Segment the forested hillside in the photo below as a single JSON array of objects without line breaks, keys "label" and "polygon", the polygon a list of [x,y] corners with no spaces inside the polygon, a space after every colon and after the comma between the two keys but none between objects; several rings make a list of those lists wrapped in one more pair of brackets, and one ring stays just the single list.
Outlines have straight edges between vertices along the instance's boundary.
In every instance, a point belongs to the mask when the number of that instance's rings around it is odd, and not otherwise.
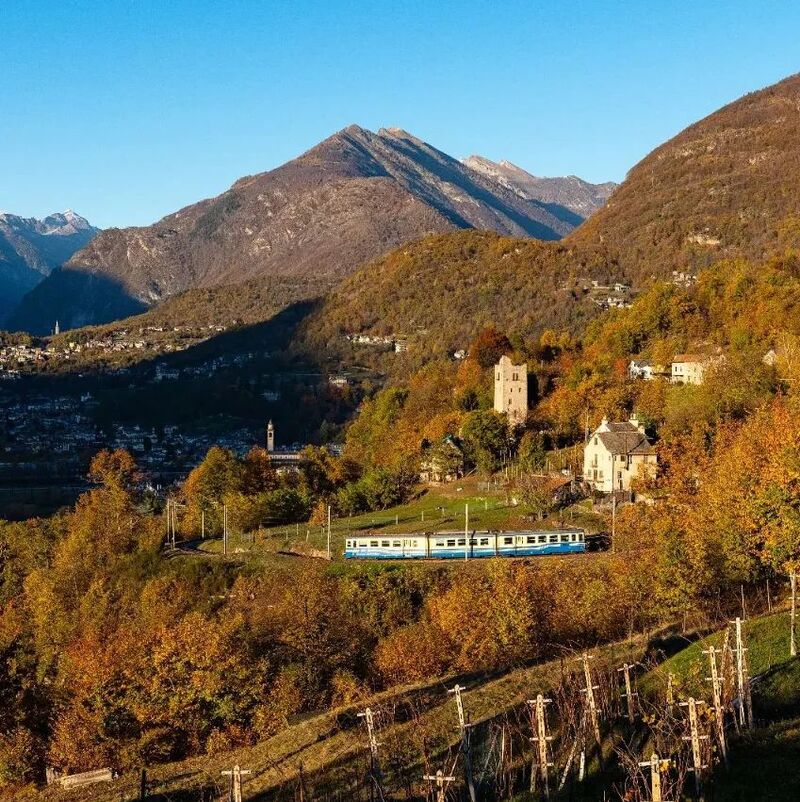
[{"label": "forested hillside", "polygon": [[[592,278],[606,281],[617,277],[602,258],[558,244],[503,237],[487,232],[470,231],[431,236],[404,246],[360,270],[328,295],[321,307],[306,322],[297,336],[301,347],[341,352],[345,345],[345,334],[363,333],[401,337],[408,342],[407,360],[418,365],[433,357],[443,357],[465,347],[481,328],[494,324],[511,333],[528,336],[549,327],[579,331],[599,310],[585,290]],[[357,358],[368,358],[369,351],[361,349]]]},{"label": "forested hillside", "polygon": [[608,204],[569,237],[570,245],[603,249],[640,283],[652,276],[669,275],[671,270],[696,270],[724,257],[738,254],[758,260],[797,238],[797,220],[800,215],[800,157],[797,150],[800,139],[800,76],[793,76],[774,85],[747,95],[695,123],[655,150],[633,167]]}]

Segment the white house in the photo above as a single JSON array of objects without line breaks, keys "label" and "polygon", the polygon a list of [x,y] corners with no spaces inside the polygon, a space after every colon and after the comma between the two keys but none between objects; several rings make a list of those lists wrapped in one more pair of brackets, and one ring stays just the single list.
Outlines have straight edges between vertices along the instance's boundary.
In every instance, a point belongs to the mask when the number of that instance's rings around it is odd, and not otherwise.
[{"label": "white house", "polygon": [[626,422],[609,422],[605,417],[600,425],[590,436],[585,447],[583,479],[595,490],[607,493],[618,490],[628,491],[631,487],[631,480],[654,475],[657,464],[657,455],[636,415],[634,415]]},{"label": "white house", "polygon": [[703,383],[706,371],[715,363],[719,362],[723,357],[719,356],[693,354],[684,353],[676,355],[673,360],[671,370],[671,382],[677,384],[686,384],[699,385]]},{"label": "white house", "polygon": [[628,369],[629,377],[633,379],[652,380],[661,377],[670,377],[670,369],[660,365],[656,365],[649,361],[639,360],[631,360]]}]

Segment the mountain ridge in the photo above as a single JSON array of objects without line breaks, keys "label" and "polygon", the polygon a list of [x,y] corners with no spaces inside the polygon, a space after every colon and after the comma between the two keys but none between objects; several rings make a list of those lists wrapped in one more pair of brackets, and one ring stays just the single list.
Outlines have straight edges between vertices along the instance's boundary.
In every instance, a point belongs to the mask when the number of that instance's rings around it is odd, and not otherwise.
[{"label": "mountain ridge", "polygon": [[610,181],[599,184],[592,184],[575,175],[559,177],[545,177],[535,176],[507,159],[495,162],[481,155],[472,155],[462,159],[462,163],[477,171],[493,178],[522,197],[563,206],[575,213],[582,222],[603,206],[619,184]]},{"label": "mountain ridge", "polygon": [[[26,298],[9,321],[14,327],[39,333],[57,317],[64,328],[107,321],[121,310],[141,311],[189,289],[233,284],[261,277],[290,278],[326,286],[396,247],[429,234],[471,228],[494,230],[501,234],[555,240],[569,233],[574,226],[569,211],[523,197],[400,128],[382,128],[376,133],[352,124],[275,170],[242,177],[220,195],[182,208],[150,226],[107,230]],[[91,293],[76,291],[81,282],[91,285]]]}]

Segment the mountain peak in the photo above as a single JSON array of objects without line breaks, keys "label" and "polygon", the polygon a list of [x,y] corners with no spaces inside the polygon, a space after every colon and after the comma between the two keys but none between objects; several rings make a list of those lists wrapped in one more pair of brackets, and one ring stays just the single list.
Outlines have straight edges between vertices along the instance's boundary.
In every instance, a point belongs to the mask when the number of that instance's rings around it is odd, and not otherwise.
[{"label": "mountain peak", "polygon": [[[10,321],[23,330],[46,331],[57,318],[64,329],[79,324],[108,321],[121,310],[150,306],[191,288],[207,288],[271,277],[289,281],[312,295],[396,246],[432,233],[471,228],[496,231],[506,235],[558,240],[572,230],[578,219],[567,210],[543,205],[508,189],[501,183],[476,172],[399,127],[382,128],[376,133],[353,123],[291,161],[272,170],[239,179],[227,192],[184,208],[152,226],[106,231],[27,297]],[[74,290],[85,285],[86,293]]]},{"label": "mountain peak", "polygon": [[581,222],[603,206],[616,185],[611,182],[598,185],[591,184],[573,175],[547,178],[533,175],[509,160],[494,161],[479,155],[473,155],[463,160],[464,164],[477,172],[490,177],[525,199],[538,201],[548,204],[555,204],[571,211],[579,219],[574,222]]}]

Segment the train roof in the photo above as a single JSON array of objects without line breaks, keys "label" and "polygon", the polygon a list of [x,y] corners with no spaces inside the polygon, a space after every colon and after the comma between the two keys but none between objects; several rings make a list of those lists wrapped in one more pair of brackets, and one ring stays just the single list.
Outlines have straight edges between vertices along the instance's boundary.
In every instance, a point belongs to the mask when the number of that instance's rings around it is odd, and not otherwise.
[{"label": "train roof", "polygon": [[[374,531],[364,533],[347,535],[349,537],[368,537],[373,538],[377,537],[388,538],[431,537],[453,537],[464,536],[466,532],[462,530],[444,530],[417,532],[396,532]],[[564,527],[557,529],[525,529],[499,530],[470,530],[470,536],[491,535],[518,535],[586,532],[582,527]]]}]

